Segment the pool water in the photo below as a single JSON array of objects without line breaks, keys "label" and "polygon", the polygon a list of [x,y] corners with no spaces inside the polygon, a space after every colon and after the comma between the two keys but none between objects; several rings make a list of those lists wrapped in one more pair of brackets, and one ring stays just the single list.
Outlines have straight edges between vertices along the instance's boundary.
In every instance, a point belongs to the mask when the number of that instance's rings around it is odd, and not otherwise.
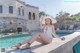
[{"label": "pool water", "polygon": [[80,53],[80,40],[73,48],[74,53]]},{"label": "pool water", "polygon": [[[16,34],[15,36],[4,38],[0,38],[0,48],[6,48],[16,45],[16,44],[24,41],[25,40],[29,39],[31,36],[30,35],[22,36],[17,36],[16,38]],[[71,33],[58,33],[59,36],[62,36],[70,34]]]},{"label": "pool water", "polygon": [[25,40],[30,38],[32,36],[27,35],[22,37],[18,37],[12,38],[13,37],[8,38],[4,38],[0,39],[0,48],[6,48],[16,45],[16,44],[24,41]]},{"label": "pool water", "polygon": [[57,33],[58,36],[65,36],[73,33],[74,32],[69,33],[71,32],[67,33],[69,32],[65,33],[67,32],[64,33],[60,32],[62,33]]}]

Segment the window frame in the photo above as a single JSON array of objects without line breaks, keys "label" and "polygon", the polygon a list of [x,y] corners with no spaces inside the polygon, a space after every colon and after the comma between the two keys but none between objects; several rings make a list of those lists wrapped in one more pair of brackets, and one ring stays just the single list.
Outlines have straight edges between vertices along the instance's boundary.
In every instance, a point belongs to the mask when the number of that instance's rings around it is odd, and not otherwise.
[{"label": "window frame", "polygon": [[13,14],[13,6],[9,6],[9,14]]},{"label": "window frame", "polygon": [[18,11],[18,15],[21,15],[21,8],[19,6]]},{"label": "window frame", "polygon": [[24,9],[22,9],[22,16],[24,16]]},{"label": "window frame", "polygon": [[0,13],[3,13],[3,7],[4,6],[0,5]]}]

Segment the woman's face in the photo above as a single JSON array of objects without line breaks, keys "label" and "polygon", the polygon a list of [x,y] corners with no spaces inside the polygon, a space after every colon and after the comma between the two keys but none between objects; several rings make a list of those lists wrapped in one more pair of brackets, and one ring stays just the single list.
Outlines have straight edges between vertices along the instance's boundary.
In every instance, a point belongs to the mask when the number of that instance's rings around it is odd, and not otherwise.
[{"label": "woman's face", "polygon": [[46,20],[45,18],[45,23],[47,24],[51,24],[51,19],[47,18]]}]

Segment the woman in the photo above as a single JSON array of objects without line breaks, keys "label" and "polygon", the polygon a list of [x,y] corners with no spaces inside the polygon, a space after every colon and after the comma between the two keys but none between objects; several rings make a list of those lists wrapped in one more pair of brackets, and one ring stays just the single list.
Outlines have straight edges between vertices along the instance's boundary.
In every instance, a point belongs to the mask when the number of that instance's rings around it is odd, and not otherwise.
[{"label": "woman", "polygon": [[11,48],[17,49],[17,48],[21,49],[25,49],[29,48],[31,44],[35,41],[37,41],[43,44],[50,44],[52,41],[53,36],[55,36],[55,29],[53,24],[56,23],[56,22],[57,21],[52,18],[45,16],[46,17],[42,17],[40,21],[41,23],[41,28],[40,26],[41,30],[45,31],[42,33],[37,33],[36,35],[29,39],[21,43],[20,43],[13,47]]}]

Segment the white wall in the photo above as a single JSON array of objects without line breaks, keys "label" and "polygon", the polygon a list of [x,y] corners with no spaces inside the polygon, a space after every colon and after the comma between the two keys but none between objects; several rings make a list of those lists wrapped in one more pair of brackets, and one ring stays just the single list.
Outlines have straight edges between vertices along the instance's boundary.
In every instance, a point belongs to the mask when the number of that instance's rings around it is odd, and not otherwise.
[{"label": "white wall", "polygon": [[[19,16],[17,12],[17,16],[20,18],[22,18],[27,20],[27,27],[26,25],[27,29],[32,30],[36,30],[39,26],[39,20],[38,22],[39,18],[39,9],[37,8],[32,7],[28,6],[25,5],[20,3],[21,2],[16,2],[16,6],[19,7],[21,7],[21,5],[24,10],[24,16]],[[29,20],[28,14],[30,13],[28,12],[31,12],[31,16],[33,19],[33,13],[35,13],[35,20]],[[18,8],[17,7],[17,9],[18,9]]]},{"label": "white wall", "polygon": [[[0,17],[15,17],[16,12],[15,9],[16,11],[15,4],[16,4],[15,0],[0,0],[0,5],[4,6],[3,7],[3,12],[4,13],[0,14]],[[9,14],[9,6],[13,6],[14,10],[13,8],[14,13],[13,11],[14,14]]]},{"label": "white wall", "polygon": [[19,17],[23,17],[23,18],[28,19],[28,14],[29,12],[34,13],[35,13],[36,17],[39,18],[39,9],[27,6],[26,7],[26,3],[25,5],[17,1],[16,2],[16,7],[17,11],[18,11],[18,10],[18,8],[22,6],[22,9],[24,9],[24,16],[19,16],[18,13],[18,12],[17,13],[16,15]]},{"label": "white wall", "polygon": [[[27,6],[23,4],[23,3],[15,0],[0,0],[0,5],[2,5],[3,6],[3,13],[0,14],[0,20],[4,20],[4,22],[6,23],[6,22],[10,22],[10,19],[12,22],[15,22],[15,23],[22,23],[16,27],[20,27],[22,25],[22,26],[25,26],[26,28],[33,30],[37,29],[38,26],[39,26],[39,22],[37,20],[39,20],[39,9],[38,8],[35,8],[30,6]],[[29,20],[28,15],[30,11],[32,14],[35,13],[36,19],[35,20]],[[18,12],[18,8],[21,7],[22,9],[24,9],[24,16],[21,15],[18,15],[19,12]],[[9,14],[9,6],[13,6],[13,14]],[[6,17],[6,19],[2,19],[3,17]],[[30,15],[33,16],[33,15]],[[9,20],[7,21],[7,20]],[[17,20],[15,21],[15,20]],[[35,23],[37,23],[35,24]],[[34,26],[32,27],[32,26]],[[22,7],[21,6],[22,6]],[[3,22],[3,21],[2,21]]]}]

